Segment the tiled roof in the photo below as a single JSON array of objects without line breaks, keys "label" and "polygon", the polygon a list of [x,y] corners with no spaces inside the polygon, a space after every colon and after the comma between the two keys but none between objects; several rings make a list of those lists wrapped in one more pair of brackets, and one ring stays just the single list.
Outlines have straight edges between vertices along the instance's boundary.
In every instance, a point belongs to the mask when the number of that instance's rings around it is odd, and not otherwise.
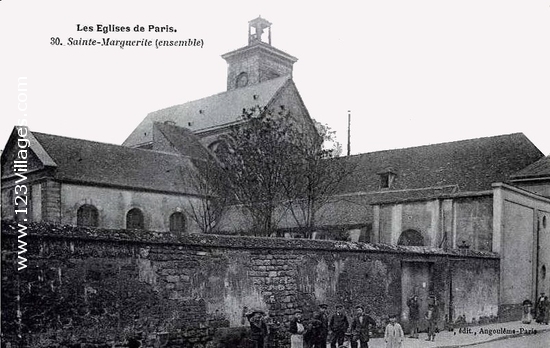
[{"label": "tiled roof", "polygon": [[519,179],[542,178],[550,178],[550,156],[547,156],[530,165],[518,172],[512,175],[512,179]]},{"label": "tiled roof", "polygon": [[34,136],[46,152],[53,160],[57,166],[55,173],[55,179],[90,184],[124,187],[182,194],[195,194],[189,185],[191,173],[196,170],[189,158],[175,154],[132,148],[115,145],[33,132]]},{"label": "tiled roof", "polygon": [[379,204],[412,201],[420,199],[433,198],[439,198],[448,197],[457,193],[458,187],[453,185],[451,186],[433,187],[418,189],[390,190],[385,190],[374,192],[360,192],[356,193],[357,197],[341,197],[346,200],[361,199],[365,204]]},{"label": "tiled roof", "polygon": [[159,122],[155,122],[154,125],[170,143],[179,154],[196,159],[206,160],[210,158],[210,153],[200,142],[199,138],[188,129],[183,127],[180,127],[169,124]]},{"label": "tiled roof", "polygon": [[346,180],[340,193],[384,191],[380,187],[380,173],[386,172],[390,168],[396,175],[391,187],[394,191],[455,186],[458,192],[491,190],[491,183],[507,181],[511,175],[540,159],[544,155],[521,133],[512,134],[459,141],[392,150],[381,151],[341,158],[354,168],[353,173]]},{"label": "tiled roof", "polygon": [[[33,134],[30,130],[27,134],[27,136],[32,146],[33,153],[44,166],[54,167],[55,163],[49,155],[45,151],[41,145],[36,139]],[[15,126],[12,131],[7,143],[5,149],[12,149],[17,141],[18,137],[18,126]],[[4,164],[6,160],[9,153],[14,151],[0,151],[2,153],[1,160]]]},{"label": "tiled roof", "polygon": [[196,133],[238,122],[243,113],[243,109],[250,109],[256,106],[266,106],[291,79],[290,74],[257,84],[225,92],[201,99],[170,107],[149,113],[145,118],[122,144],[126,146],[137,146],[152,142],[152,128],[154,122],[160,122],[171,121],[178,126],[187,128]]}]

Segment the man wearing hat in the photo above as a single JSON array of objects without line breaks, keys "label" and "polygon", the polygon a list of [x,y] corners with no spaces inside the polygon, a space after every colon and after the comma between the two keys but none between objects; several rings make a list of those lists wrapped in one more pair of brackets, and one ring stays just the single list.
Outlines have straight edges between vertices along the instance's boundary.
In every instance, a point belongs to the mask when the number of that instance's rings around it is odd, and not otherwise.
[{"label": "man wearing hat", "polygon": [[336,305],[336,312],[331,318],[329,324],[329,329],[332,331],[331,348],[336,348],[337,342],[339,348],[343,343],[345,338],[345,334],[349,326],[348,320],[346,316],[343,312],[343,305]]},{"label": "man wearing hat", "polygon": [[370,337],[370,333],[371,327],[376,327],[376,321],[366,314],[364,312],[364,307],[361,305],[356,305],[356,314],[352,321],[351,328],[351,332],[352,336],[351,341],[351,348],[358,348],[358,342],[360,342],[360,348],[368,348],[368,342]]},{"label": "man wearing hat", "polygon": [[328,336],[329,328],[329,319],[327,311],[328,307],[328,305],[324,303],[323,303],[319,305],[319,308],[320,320],[322,324],[321,337],[322,342],[326,344]]},{"label": "man wearing hat", "polygon": [[545,292],[541,292],[541,293],[536,303],[536,322],[542,324],[548,324],[548,318],[549,302],[548,298],[545,294]]},{"label": "man wearing hat", "polygon": [[264,348],[264,340],[267,335],[268,331],[267,325],[262,319],[264,312],[259,310],[254,310],[247,314],[247,317],[250,323],[251,333],[251,338],[256,344],[256,348]]},{"label": "man wearing hat", "polygon": [[416,293],[414,293],[407,301],[407,305],[409,309],[410,338],[418,338],[418,332],[419,310],[419,304],[418,297]]}]

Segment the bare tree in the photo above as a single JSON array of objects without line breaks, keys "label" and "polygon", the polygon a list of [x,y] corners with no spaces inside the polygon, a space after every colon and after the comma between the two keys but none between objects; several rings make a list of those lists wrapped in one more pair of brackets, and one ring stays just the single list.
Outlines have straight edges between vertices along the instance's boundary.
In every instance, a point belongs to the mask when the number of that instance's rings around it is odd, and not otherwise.
[{"label": "bare tree", "polygon": [[256,107],[249,110],[243,110],[242,122],[230,130],[226,151],[218,151],[217,155],[224,166],[226,175],[237,203],[242,204],[250,213],[253,220],[253,230],[260,235],[271,235],[276,229],[273,219],[275,210],[284,196],[282,181],[289,164],[289,151],[294,148],[291,141],[295,126],[288,112],[281,112],[274,115],[268,108]]},{"label": "bare tree", "polygon": [[199,198],[190,200],[184,209],[189,217],[196,223],[203,233],[212,233],[217,232],[221,218],[226,209],[228,198],[230,193],[228,183],[226,179],[225,171],[217,161],[212,157],[205,159],[193,159],[192,161],[196,171],[187,174],[190,180],[190,184],[196,194],[200,196]]},{"label": "bare tree", "polygon": [[[228,139],[227,151],[217,154],[225,167],[227,176],[236,201],[244,206],[251,214],[254,224],[253,229],[263,235],[270,235],[276,230],[275,213],[277,208],[284,207],[290,212],[296,223],[309,237],[315,226],[317,212],[338,190],[340,184],[349,172],[349,167],[336,158],[339,153],[339,146],[334,140],[334,133],[326,126],[315,124],[309,119],[297,119],[282,107],[280,112],[276,113],[266,108],[257,107],[250,110],[243,110],[242,122],[231,129]],[[325,145],[332,142],[332,146]]]},{"label": "bare tree", "polygon": [[285,195],[284,205],[292,216],[298,228],[309,238],[316,228],[316,216],[319,210],[333,199],[335,194],[340,191],[342,182],[353,170],[353,166],[343,158],[339,158],[341,147],[335,138],[335,133],[326,125],[316,123],[317,133],[301,133],[292,140],[295,147],[292,158],[292,163],[289,167],[284,181]]}]

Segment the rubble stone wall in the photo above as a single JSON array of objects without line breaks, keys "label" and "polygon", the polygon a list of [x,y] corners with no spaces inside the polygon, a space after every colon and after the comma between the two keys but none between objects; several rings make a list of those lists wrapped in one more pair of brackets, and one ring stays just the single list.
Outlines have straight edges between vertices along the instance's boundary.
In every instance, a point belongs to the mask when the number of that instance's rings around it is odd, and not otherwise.
[{"label": "rubble stone wall", "polygon": [[[200,234],[175,237],[168,234],[137,231],[99,230],[42,224],[30,224],[23,239],[27,244],[27,268],[17,271],[17,224],[10,222],[2,222],[2,326],[5,340],[15,340],[20,333],[29,347],[68,347],[84,343],[86,347],[126,346],[131,338],[139,339],[144,347],[168,346],[189,347],[224,346],[219,334],[229,335],[226,328],[235,328],[242,337],[248,324],[245,314],[254,308],[268,312],[267,322],[271,328],[270,347],[288,346],[287,324],[297,309],[302,310],[305,318],[311,317],[321,303],[327,303],[332,312],[336,304],[343,304],[349,316],[357,305],[361,303],[382,328],[389,314],[402,312],[401,262],[429,262],[433,264],[430,288],[439,298],[441,327],[449,306],[448,270],[454,259],[467,259],[470,266],[454,273],[452,278],[460,277],[475,285],[469,285],[484,297],[480,303],[498,303],[498,291],[491,291],[491,287],[498,289],[499,260],[495,254],[470,251],[445,252],[441,249],[316,240],[222,236]],[[483,277],[475,277],[475,269],[487,269]],[[21,309],[21,320],[18,324],[17,306]],[[481,316],[471,308],[471,316]],[[488,314],[486,307],[479,313]]]}]

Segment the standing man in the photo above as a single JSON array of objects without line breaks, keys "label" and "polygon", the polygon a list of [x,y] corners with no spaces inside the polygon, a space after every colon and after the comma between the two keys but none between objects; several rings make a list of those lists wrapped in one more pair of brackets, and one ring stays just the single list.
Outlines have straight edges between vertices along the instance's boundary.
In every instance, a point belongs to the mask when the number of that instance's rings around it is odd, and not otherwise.
[{"label": "standing man", "polygon": [[410,338],[418,338],[418,330],[419,312],[419,308],[418,297],[416,294],[412,294],[414,295],[407,300],[407,305],[409,309],[409,313],[410,333]]},{"label": "standing man", "polygon": [[329,329],[329,319],[327,311],[328,305],[323,303],[319,306],[320,310],[319,309],[320,318],[321,324],[322,322],[321,329],[321,338],[322,342],[326,345]]},{"label": "standing man", "polygon": [[320,319],[320,313],[315,312],[312,318],[309,322],[308,326],[304,335],[304,347],[311,348],[326,348],[326,341],[327,340],[323,341],[322,332],[322,323]]},{"label": "standing man", "polygon": [[264,341],[268,331],[267,326],[262,319],[264,312],[256,310],[247,315],[250,323],[251,333],[251,338],[255,343],[257,348],[264,348]]},{"label": "standing man", "polygon": [[336,312],[331,318],[329,324],[329,329],[332,331],[331,348],[336,348],[341,346],[344,342],[346,332],[349,326],[348,320],[346,316],[343,312],[343,305],[336,305]]},{"label": "standing man", "polygon": [[536,305],[536,322],[542,325],[545,321],[546,313],[548,309],[546,303],[546,297],[544,292],[542,292],[537,300]]},{"label": "standing man", "polygon": [[359,304],[356,308],[356,315],[353,320],[351,326],[351,332],[352,336],[351,341],[351,348],[358,348],[358,342],[360,342],[360,348],[368,348],[368,342],[370,337],[370,333],[371,327],[376,327],[376,322],[371,317],[364,313],[364,308]]}]

